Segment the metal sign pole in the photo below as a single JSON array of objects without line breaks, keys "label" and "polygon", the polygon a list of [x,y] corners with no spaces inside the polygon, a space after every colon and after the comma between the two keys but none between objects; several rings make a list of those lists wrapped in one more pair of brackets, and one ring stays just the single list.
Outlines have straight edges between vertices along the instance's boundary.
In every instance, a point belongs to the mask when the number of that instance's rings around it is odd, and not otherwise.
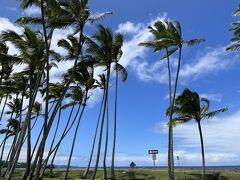
[{"label": "metal sign pole", "polygon": [[152,156],[153,163],[154,167],[155,175],[157,173],[156,169],[156,165],[155,160],[156,162],[156,154],[158,154],[158,150],[149,150],[149,154],[153,155]]}]

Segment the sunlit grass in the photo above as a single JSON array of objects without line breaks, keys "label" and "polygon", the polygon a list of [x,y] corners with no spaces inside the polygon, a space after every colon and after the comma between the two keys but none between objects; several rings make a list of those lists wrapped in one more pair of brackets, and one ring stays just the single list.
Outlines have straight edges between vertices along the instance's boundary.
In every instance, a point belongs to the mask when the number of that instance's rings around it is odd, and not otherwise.
[{"label": "sunlit grass", "polygon": [[[120,170],[115,172],[118,180],[132,180],[136,179],[137,180],[163,180],[167,179],[167,171],[157,171],[157,172],[150,170],[138,170],[134,173],[128,171]],[[229,180],[239,180],[240,178],[240,171],[238,170],[232,170],[212,171],[208,171],[207,175],[212,175],[217,173],[219,172],[221,176],[228,179]],[[175,174],[176,179],[180,179],[184,180],[186,175],[187,178],[191,177],[197,180],[201,176],[201,172],[199,171],[186,171],[182,170],[180,171],[176,171]],[[58,180],[63,179],[65,172],[64,170],[55,170],[53,175],[51,177],[47,171],[44,179],[49,180]],[[69,174],[69,179],[73,180],[77,180],[81,179],[83,172],[82,170],[71,170]],[[14,176],[13,180],[20,180],[22,176],[23,171],[19,170],[17,170]],[[100,180],[102,176],[103,171],[98,171],[96,178],[96,180]],[[109,176],[110,178],[110,173]]]}]

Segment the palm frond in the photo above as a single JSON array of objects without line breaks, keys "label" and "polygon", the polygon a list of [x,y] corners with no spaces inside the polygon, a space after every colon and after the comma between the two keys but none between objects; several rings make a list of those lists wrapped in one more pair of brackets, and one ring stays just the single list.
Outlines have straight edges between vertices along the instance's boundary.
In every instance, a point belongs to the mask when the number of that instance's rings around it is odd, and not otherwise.
[{"label": "palm frond", "polygon": [[42,24],[42,20],[41,17],[22,17],[18,19],[15,21],[15,22],[20,25],[25,25],[30,24],[30,25],[34,24],[35,25]]},{"label": "palm frond", "polygon": [[207,113],[203,115],[203,118],[209,119],[214,117],[215,116],[219,114],[227,111],[229,109],[227,108],[224,108],[220,109]]},{"label": "palm frond", "polygon": [[111,15],[114,13],[110,12],[106,12],[102,13],[89,17],[89,21],[92,23],[95,23],[96,21],[104,19],[107,15]]},{"label": "palm frond", "polygon": [[189,46],[191,46],[202,43],[203,42],[205,42],[205,39],[201,38],[197,39],[193,39],[185,41],[183,42]]},{"label": "palm frond", "polygon": [[174,48],[169,50],[168,49],[168,53],[167,51],[166,53],[161,59],[161,60],[166,59],[166,58],[171,56],[173,54],[178,50],[178,48]]}]

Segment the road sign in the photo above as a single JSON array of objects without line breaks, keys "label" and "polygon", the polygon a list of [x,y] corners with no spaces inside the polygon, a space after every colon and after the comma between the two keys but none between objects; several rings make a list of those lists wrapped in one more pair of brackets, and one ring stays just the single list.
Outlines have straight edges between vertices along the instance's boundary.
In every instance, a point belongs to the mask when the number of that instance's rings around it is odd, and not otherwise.
[{"label": "road sign", "polygon": [[156,154],[152,154],[152,158],[154,162],[156,159]]},{"label": "road sign", "polygon": [[158,154],[158,150],[149,150],[149,154]]}]

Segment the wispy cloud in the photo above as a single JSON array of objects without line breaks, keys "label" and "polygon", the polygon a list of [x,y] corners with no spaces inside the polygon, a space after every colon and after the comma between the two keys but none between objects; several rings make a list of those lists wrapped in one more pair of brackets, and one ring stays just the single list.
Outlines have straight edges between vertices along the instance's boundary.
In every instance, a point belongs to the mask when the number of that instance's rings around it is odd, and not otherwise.
[{"label": "wispy cloud", "polygon": [[[128,22],[120,24],[117,31],[122,32],[126,37],[126,41],[123,47],[123,57],[120,62],[125,66],[129,66],[135,73],[138,78],[143,81],[147,82],[154,81],[165,84],[168,82],[167,79],[168,78],[166,61],[154,59],[152,56],[153,52],[146,49],[138,46],[139,43],[145,41],[149,40],[153,37],[148,31],[147,27],[153,23],[158,20],[163,20],[167,18],[166,14],[156,18],[152,20],[147,23],[136,23]],[[184,56],[182,63],[182,67],[180,73],[180,83],[183,83],[196,80],[203,77],[210,75],[214,75],[224,70],[230,69],[236,63],[239,58],[239,55],[235,55],[231,53],[225,51],[226,46],[219,46],[215,47],[208,47],[200,51],[191,57],[187,58],[191,60],[186,62]],[[177,62],[175,57],[171,57],[172,65],[172,71],[175,75]]]},{"label": "wispy cloud", "polygon": [[17,8],[15,7],[6,7],[8,11],[9,10],[15,12],[17,12]]},{"label": "wispy cloud", "polygon": [[[228,164],[232,163],[239,164],[240,162],[240,157],[239,152],[240,144],[237,143],[240,137],[239,133],[238,133],[240,125],[240,111],[220,117],[215,118],[211,120],[203,120],[202,125],[204,140],[205,147],[207,158],[206,157],[207,163],[211,163],[226,164],[228,161]],[[179,125],[174,128],[175,148],[178,151],[183,151],[188,154],[195,154],[195,159],[200,158],[196,154],[200,155],[200,142],[198,129],[196,123],[192,122],[192,123],[183,124]],[[152,131],[156,133],[164,134],[168,134],[168,129],[166,123],[161,122],[155,125]]]}]

